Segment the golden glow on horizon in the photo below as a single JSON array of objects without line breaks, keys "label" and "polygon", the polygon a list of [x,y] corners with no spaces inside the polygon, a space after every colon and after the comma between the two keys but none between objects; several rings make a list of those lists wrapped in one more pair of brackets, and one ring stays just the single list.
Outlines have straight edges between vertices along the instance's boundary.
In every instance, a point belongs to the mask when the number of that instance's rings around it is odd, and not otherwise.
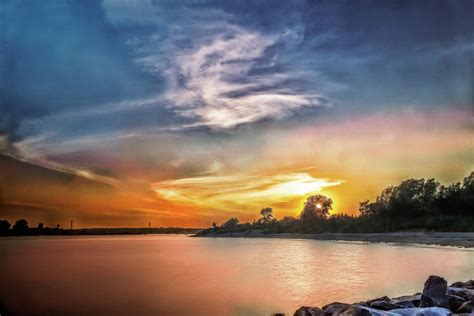
[{"label": "golden glow on horizon", "polygon": [[[395,185],[408,178],[435,178],[445,184],[459,181],[472,170],[473,131],[469,111],[433,112],[405,110],[394,113],[382,113],[339,120],[336,124],[331,121],[289,129],[274,129],[268,136],[247,140],[244,132],[235,140],[208,144],[206,140],[173,136],[149,135],[134,138],[132,143],[109,151],[103,148],[104,139],[93,154],[67,154],[63,164],[47,161],[31,159],[31,163],[62,172],[66,171],[77,176],[67,181],[55,172],[26,168],[20,163],[14,168],[9,164],[0,165],[0,177],[4,179],[3,193],[5,208],[0,209],[11,222],[24,216],[34,222],[67,225],[72,217],[76,225],[85,227],[108,226],[144,226],[151,220],[154,225],[173,226],[205,227],[214,221],[221,223],[232,215],[243,221],[253,221],[262,207],[273,207],[276,218],[299,215],[307,195],[324,194],[334,200],[332,214],[341,213],[358,214],[359,202],[365,199],[374,199],[386,186]],[[112,173],[96,173],[101,167]],[[156,157],[156,163],[150,163],[147,157]],[[67,150],[59,145],[55,145],[56,149]],[[139,153],[146,153],[144,161]],[[84,183],[81,178],[92,180]]]},{"label": "golden glow on horizon", "polygon": [[274,175],[238,176],[213,176],[189,178],[167,181],[157,182],[152,184],[152,189],[159,197],[174,203],[200,205],[204,205],[215,208],[225,209],[250,205],[254,208],[284,202],[316,193],[327,187],[337,186],[344,182],[341,180],[333,180],[321,178],[314,178],[310,174],[303,172],[294,172]]}]

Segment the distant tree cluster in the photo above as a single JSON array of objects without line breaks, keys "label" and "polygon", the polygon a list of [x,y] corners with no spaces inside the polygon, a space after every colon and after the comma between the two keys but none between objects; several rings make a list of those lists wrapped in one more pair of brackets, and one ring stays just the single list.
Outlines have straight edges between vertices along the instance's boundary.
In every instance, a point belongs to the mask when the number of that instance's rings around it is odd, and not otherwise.
[{"label": "distant tree cluster", "polygon": [[258,231],[266,233],[298,233],[351,232],[358,233],[404,231],[474,231],[474,171],[461,182],[446,186],[441,184],[433,179],[408,179],[398,185],[385,188],[374,201],[366,200],[360,203],[359,216],[352,216],[344,214],[329,215],[332,208],[333,200],[323,195],[313,195],[308,197],[298,218],[286,216],[279,220],[274,217],[272,208],[263,208],[260,212],[260,218],[252,223],[244,223],[240,224],[238,218],[230,218],[219,227],[215,222],[211,228],[202,231],[197,235],[235,233]]},{"label": "distant tree cluster", "polygon": [[140,234],[193,234],[199,231],[201,229],[193,228],[169,227],[143,228],[93,228],[71,229],[62,229],[58,223],[55,228],[45,227],[43,223],[39,223],[36,227],[30,227],[26,219],[18,219],[13,226],[6,220],[0,220],[0,236],[23,236],[46,235],[117,235]]}]

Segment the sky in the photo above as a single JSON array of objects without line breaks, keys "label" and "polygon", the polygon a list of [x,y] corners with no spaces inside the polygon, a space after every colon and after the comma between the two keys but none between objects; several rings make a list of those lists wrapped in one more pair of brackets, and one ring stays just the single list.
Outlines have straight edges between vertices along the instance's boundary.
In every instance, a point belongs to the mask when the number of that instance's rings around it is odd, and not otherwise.
[{"label": "sky", "polygon": [[66,225],[72,219],[81,227],[114,226],[175,226],[204,227],[234,215],[243,220],[254,220],[262,207],[273,207],[276,217],[297,216],[307,195],[324,194],[335,200],[333,213],[357,214],[359,201],[374,199],[383,188],[409,178],[435,178],[443,183],[459,182],[473,170],[474,58],[474,1],[393,1],[157,1],[153,0],[55,1],[7,1],[0,3],[0,153],[4,156],[0,168],[0,215],[12,220],[24,215],[35,222]]}]

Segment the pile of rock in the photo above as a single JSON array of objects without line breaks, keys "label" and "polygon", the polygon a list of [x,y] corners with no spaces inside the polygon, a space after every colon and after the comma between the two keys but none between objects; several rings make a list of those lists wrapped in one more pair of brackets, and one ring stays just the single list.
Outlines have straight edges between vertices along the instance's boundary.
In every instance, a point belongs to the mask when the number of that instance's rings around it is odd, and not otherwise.
[{"label": "pile of rock", "polygon": [[329,304],[321,308],[303,306],[295,312],[294,316],[326,316],[349,315],[372,316],[406,315],[409,316],[435,316],[458,315],[469,315],[474,316],[474,280],[463,282],[456,282],[449,286],[443,278],[436,276],[430,276],[426,282],[422,293],[394,298],[390,298],[385,296],[367,301],[350,304],[341,303],[337,302]]}]

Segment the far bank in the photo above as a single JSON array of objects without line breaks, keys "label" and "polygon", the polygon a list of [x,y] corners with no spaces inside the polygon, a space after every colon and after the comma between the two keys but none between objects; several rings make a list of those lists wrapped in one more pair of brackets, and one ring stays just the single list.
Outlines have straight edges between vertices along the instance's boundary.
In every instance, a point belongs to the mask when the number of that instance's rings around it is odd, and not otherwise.
[{"label": "far bank", "polygon": [[310,234],[287,233],[271,234],[265,234],[261,231],[257,230],[253,231],[226,233],[211,233],[204,235],[194,235],[194,237],[214,237],[237,238],[275,238],[298,239],[332,240],[337,241],[366,242],[380,242],[406,244],[417,244],[430,245],[449,246],[469,248],[474,248],[474,233],[470,232],[434,232],[430,233],[424,232],[405,232],[383,233],[369,233],[365,234],[351,233],[332,233]]}]

